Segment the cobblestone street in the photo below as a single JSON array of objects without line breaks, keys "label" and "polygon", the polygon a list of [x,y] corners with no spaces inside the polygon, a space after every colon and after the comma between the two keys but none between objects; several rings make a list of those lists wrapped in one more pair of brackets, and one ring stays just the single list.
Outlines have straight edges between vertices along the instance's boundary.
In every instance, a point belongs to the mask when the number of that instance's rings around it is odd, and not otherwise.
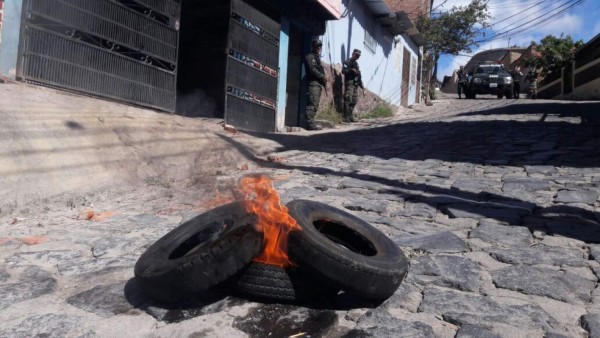
[{"label": "cobblestone street", "polygon": [[[169,182],[148,179],[143,185],[116,186],[85,194],[63,194],[11,208],[0,202],[0,337],[44,336],[57,337],[407,337],[600,337],[600,227],[600,131],[591,114],[600,114],[600,103],[534,100],[504,100],[483,96],[475,100],[462,100],[444,94],[434,105],[402,109],[397,117],[358,123],[324,131],[275,134],[220,133],[218,137],[245,156],[243,167],[226,169],[205,180]],[[392,238],[410,258],[409,273],[397,292],[382,305],[341,297],[332,303],[300,305],[255,303],[229,296],[208,300],[195,300],[178,308],[163,308],[142,296],[133,277],[133,265],[147,247],[181,222],[228,199],[237,180],[248,173],[266,173],[275,179],[275,186],[285,203],[299,198],[326,202],[363,218]],[[99,213],[90,219],[80,213],[89,208]]]}]

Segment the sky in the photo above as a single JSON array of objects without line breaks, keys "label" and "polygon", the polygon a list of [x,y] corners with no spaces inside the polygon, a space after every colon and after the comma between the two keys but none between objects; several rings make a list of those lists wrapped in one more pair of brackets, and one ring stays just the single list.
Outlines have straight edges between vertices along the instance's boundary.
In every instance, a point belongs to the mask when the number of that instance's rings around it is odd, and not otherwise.
[{"label": "sky", "polygon": [[[458,56],[442,55],[438,63],[438,77],[441,81],[445,75],[451,75],[454,69],[458,69],[460,65],[465,65],[470,59],[469,55],[475,54],[480,51],[497,48],[512,46],[527,47],[533,41],[539,42],[542,38],[550,34],[558,36],[562,33],[570,36],[575,40],[588,41],[600,32],[600,0],[488,0],[488,6],[491,16],[490,22],[494,25],[485,34],[489,37],[494,34],[509,31],[505,34],[498,35],[493,41],[486,41],[472,47],[473,54],[463,53]],[[453,6],[467,5],[472,0],[434,0],[434,12],[450,10]],[[556,14],[552,19],[547,17]],[[567,9],[571,4],[576,4],[572,7]],[[539,22],[547,18],[545,22]],[[559,14],[561,10],[566,10]]]}]

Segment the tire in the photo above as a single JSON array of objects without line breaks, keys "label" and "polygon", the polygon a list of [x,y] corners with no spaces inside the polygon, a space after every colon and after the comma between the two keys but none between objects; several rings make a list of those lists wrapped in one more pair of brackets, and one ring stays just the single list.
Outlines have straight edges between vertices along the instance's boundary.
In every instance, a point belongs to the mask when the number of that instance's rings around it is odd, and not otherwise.
[{"label": "tire", "polygon": [[505,93],[505,97],[508,99],[512,99],[513,98],[513,94],[512,91],[508,91]]},{"label": "tire", "polygon": [[253,262],[226,283],[230,292],[239,296],[253,300],[300,301],[307,301],[321,299],[325,298],[330,299],[338,295],[339,289],[321,283],[311,275],[305,271],[294,268],[284,268],[257,262]]},{"label": "tire", "polygon": [[504,93],[498,93],[497,96],[498,99],[502,99],[504,95],[502,94]]},{"label": "tire", "polygon": [[256,231],[257,217],[247,212],[243,201],[221,206],[184,222],[151,245],[141,256],[136,263],[134,273],[142,291],[152,299],[165,303],[175,302],[207,290],[235,274],[248,264],[262,249],[262,233]]},{"label": "tire", "polygon": [[346,292],[373,299],[386,299],[394,293],[406,275],[408,267],[408,260],[396,244],[384,234],[359,218],[341,210],[322,203],[303,200],[296,200],[287,204],[290,216],[296,219],[302,229],[298,231],[293,231],[289,234],[288,251],[291,260],[300,266],[310,271],[313,275]]}]

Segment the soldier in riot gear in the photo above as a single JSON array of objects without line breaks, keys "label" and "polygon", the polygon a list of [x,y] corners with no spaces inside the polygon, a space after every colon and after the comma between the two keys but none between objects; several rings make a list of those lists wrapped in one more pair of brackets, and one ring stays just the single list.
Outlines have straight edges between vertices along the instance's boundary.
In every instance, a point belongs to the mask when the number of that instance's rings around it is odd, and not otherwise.
[{"label": "soldier in riot gear", "polygon": [[326,88],[327,80],[324,69],[321,63],[320,56],[322,48],[322,42],[317,39],[312,41],[312,52],[306,55],[305,60],[308,84],[307,102],[306,111],[306,130],[320,130],[321,128],[314,124],[314,119],[317,112],[323,87]]},{"label": "soldier in riot gear", "polygon": [[343,118],[345,122],[355,122],[357,121],[353,115],[353,110],[357,102],[358,92],[358,88],[362,88],[364,96],[364,90],[361,73],[357,61],[361,55],[361,51],[355,48],[351,57],[343,63],[342,73],[344,74],[345,91],[344,95]]}]

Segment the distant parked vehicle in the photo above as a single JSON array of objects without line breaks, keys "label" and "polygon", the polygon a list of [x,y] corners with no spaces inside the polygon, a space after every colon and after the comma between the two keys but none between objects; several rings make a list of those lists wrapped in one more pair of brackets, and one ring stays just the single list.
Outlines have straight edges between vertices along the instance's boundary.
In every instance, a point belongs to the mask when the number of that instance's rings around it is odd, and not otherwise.
[{"label": "distant parked vehicle", "polygon": [[502,64],[494,63],[483,63],[478,65],[474,72],[472,77],[470,77],[464,88],[466,97],[470,99],[475,99],[477,94],[489,94],[496,95],[500,99],[504,97],[509,99],[513,97],[513,79],[509,72],[504,67]]}]

